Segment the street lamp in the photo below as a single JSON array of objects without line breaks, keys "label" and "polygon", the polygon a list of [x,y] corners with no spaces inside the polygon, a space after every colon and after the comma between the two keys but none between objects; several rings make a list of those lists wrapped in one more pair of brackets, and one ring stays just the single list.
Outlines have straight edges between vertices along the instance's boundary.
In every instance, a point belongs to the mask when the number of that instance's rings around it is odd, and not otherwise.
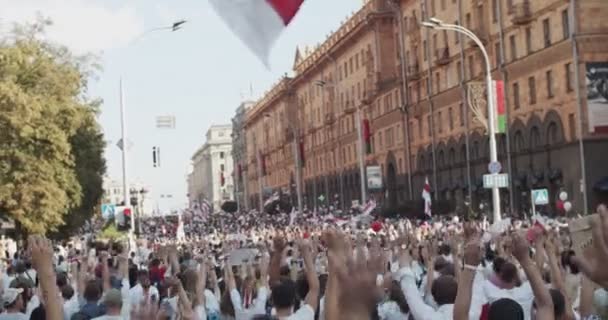
[{"label": "street lamp", "polygon": [[[489,56],[481,40],[470,30],[462,26],[453,24],[447,24],[437,18],[433,17],[428,21],[422,22],[422,26],[437,30],[445,30],[454,31],[463,34],[472,40],[479,47],[483,54],[486,66],[487,103],[488,109],[488,125],[489,133],[490,161],[493,162],[497,162],[497,152],[495,118],[496,118],[495,114],[494,95],[492,82],[491,67]],[[495,222],[501,219],[500,197],[499,188],[495,186],[492,189],[493,217]]]},{"label": "street lamp", "polygon": [[[122,165],[123,199],[125,204],[129,203],[128,173],[127,168],[127,151],[129,143],[127,141],[127,130],[125,108],[124,98],[123,79],[121,75],[119,83],[120,93],[120,107],[121,129],[121,141],[118,145],[122,152]],[[145,36],[153,32],[168,30],[174,32],[181,29],[186,20],[180,20],[169,26],[151,29],[144,32],[138,37],[133,40],[130,45],[132,45]],[[133,231],[134,226],[132,225],[131,231]]]}]

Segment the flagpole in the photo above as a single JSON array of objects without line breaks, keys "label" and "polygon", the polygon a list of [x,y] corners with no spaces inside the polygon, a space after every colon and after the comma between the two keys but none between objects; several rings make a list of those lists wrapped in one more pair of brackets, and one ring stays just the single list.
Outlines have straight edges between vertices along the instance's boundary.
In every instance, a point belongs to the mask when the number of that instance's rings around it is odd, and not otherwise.
[{"label": "flagpole", "polygon": [[364,148],[363,142],[362,131],[362,121],[359,107],[357,108],[356,117],[357,124],[358,142],[359,147],[358,150],[359,163],[360,175],[361,199],[361,205],[365,204],[367,199],[365,182],[366,182],[365,176],[364,159],[364,152],[363,148]]}]

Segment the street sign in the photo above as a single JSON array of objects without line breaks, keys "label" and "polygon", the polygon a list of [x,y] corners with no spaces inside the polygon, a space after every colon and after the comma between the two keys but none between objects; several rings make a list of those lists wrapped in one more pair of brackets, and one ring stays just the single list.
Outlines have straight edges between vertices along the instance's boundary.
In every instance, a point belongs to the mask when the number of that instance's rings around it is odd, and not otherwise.
[{"label": "street sign", "polygon": [[[118,148],[122,151],[124,146],[123,141],[121,138],[116,144]],[[127,139],[127,143],[126,146],[127,150],[130,150],[133,144],[129,141]]]},{"label": "street sign", "polygon": [[493,174],[497,174],[501,172],[502,168],[502,166],[500,162],[496,161],[494,162],[490,162],[488,165],[488,169],[489,173]]},{"label": "street sign", "polygon": [[546,189],[535,189],[537,190],[532,190],[532,198],[534,205],[545,205],[549,204],[549,197],[548,190]]},{"label": "street sign", "polygon": [[114,204],[102,204],[101,209],[101,213],[103,218],[107,220],[108,219],[114,216],[116,212],[116,208]]},{"label": "street sign", "polygon": [[484,188],[488,189],[497,188],[508,188],[509,184],[509,178],[508,174],[487,174],[483,175],[483,182]]}]

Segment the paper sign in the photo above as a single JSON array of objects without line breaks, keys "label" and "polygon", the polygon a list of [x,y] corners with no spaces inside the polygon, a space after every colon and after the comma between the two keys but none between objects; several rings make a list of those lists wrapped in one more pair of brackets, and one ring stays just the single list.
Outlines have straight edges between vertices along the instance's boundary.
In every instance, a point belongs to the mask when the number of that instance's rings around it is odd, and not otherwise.
[{"label": "paper sign", "polygon": [[227,260],[228,264],[232,266],[237,266],[253,262],[255,258],[258,254],[258,250],[256,249],[238,249],[231,252]]},{"label": "paper sign", "polygon": [[582,249],[583,249],[592,242],[592,238],[591,223],[592,219],[597,219],[598,214],[594,214],[592,215],[586,216],[569,222],[568,226],[570,231],[570,237],[572,241],[572,247],[575,252],[576,256],[582,256]]}]

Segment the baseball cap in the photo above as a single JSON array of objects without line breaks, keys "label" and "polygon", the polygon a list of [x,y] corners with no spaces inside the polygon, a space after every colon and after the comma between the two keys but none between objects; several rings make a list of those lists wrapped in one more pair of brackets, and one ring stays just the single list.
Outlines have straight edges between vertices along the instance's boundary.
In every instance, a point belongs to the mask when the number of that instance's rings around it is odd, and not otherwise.
[{"label": "baseball cap", "polygon": [[105,295],[104,300],[104,304],[109,307],[120,307],[122,304],[122,297],[121,292],[117,289],[110,289]]},{"label": "baseball cap", "polygon": [[5,289],[2,295],[2,302],[5,307],[13,303],[17,298],[23,291],[23,289],[19,288],[9,288]]}]

